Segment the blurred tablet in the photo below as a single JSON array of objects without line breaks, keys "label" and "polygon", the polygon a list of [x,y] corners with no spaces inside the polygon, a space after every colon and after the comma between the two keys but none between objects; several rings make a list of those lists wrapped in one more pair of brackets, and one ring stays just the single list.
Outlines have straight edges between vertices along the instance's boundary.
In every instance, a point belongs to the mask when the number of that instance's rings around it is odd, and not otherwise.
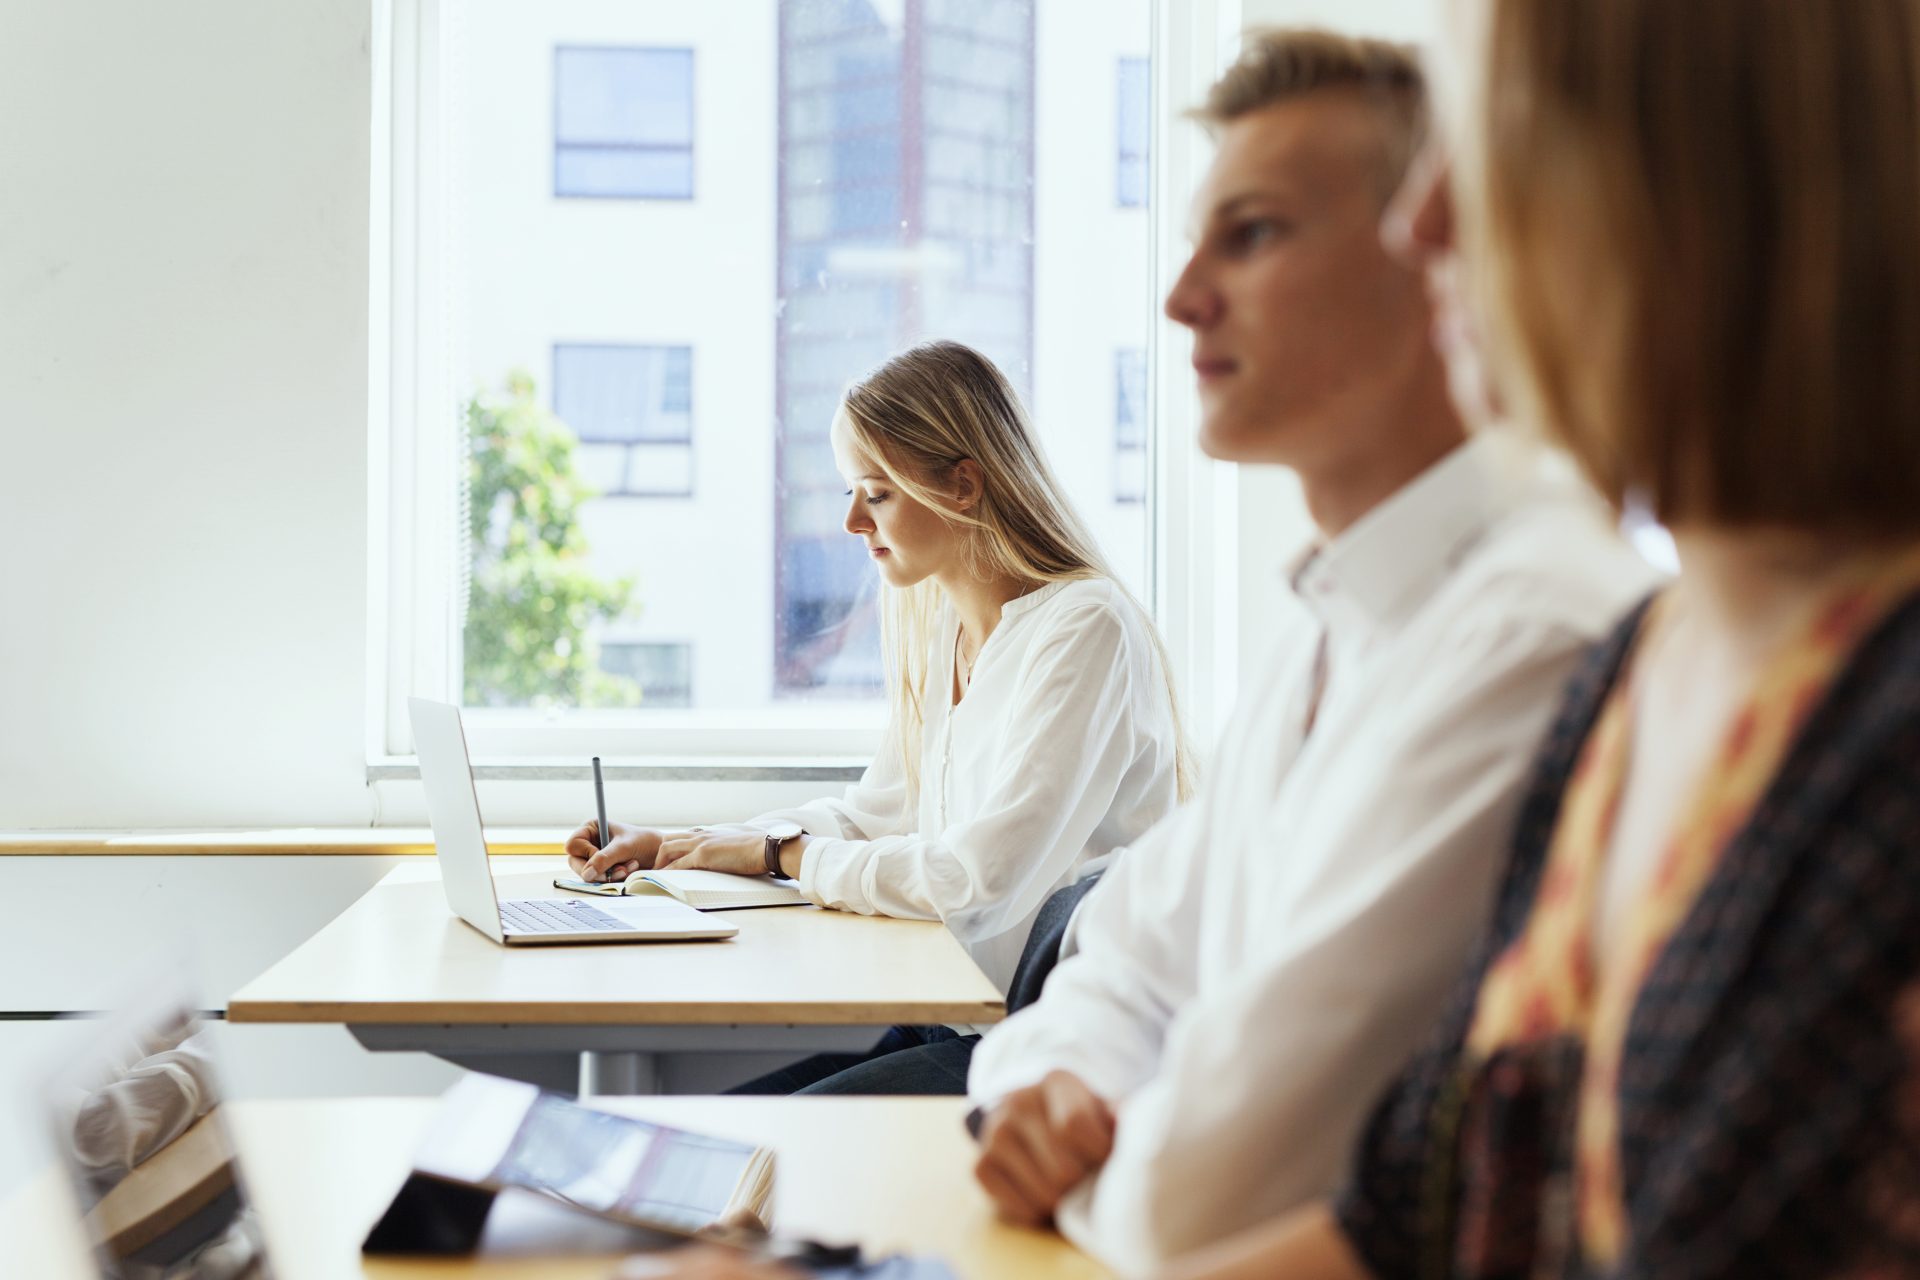
[{"label": "blurred tablet", "polygon": [[518,1189],[631,1226],[678,1235],[764,1235],[772,1225],[773,1154],[770,1149],[701,1135],[588,1108],[528,1084],[473,1073],[449,1089],[414,1165],[418,1174],[493,1191]]}]

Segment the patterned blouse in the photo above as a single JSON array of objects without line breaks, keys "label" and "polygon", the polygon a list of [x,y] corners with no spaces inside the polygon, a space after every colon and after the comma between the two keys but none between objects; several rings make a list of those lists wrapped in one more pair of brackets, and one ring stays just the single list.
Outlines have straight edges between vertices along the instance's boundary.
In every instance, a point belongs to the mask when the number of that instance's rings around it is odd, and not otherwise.
[{"label": "patterned blouse", "polygon": [[1591,934],[1630,739],[1631,652],[1664,603],[1636,610],[1572,683],[1520,816],[1514,853],[1491,932],[1434,1043],[1401,1076],[1372,1116],[1337,1211],[1344,1232],[1377,1276],[1509,1280],[1561,1277],[1920,1277],[1920,593],[1920,564],[1911,558],[1836,588],[1760,675],[1600,963]]}]

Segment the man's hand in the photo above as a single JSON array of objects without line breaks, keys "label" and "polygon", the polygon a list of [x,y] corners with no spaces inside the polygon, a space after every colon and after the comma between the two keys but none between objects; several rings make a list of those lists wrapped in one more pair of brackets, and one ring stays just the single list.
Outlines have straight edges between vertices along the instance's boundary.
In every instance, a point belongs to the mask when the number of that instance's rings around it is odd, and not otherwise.
[{"label": "man's hand", "polygon": [[1116,1129],[1113,1109],[1072,1072],[1053,1071],[1039,1083],[1011,1093],[994,1108],[984,1123],[975,1175],[1005,1219],[1019,1225],[1036,1227],[1048,1224],[1066,1193],[1103,1166],[1111,1152]]},{"label": "man's hand", "polygon": [[567,839],[565,850],[569,865],[577,878],[590,882],[622,882],[634,871],[652,869],[664,834],[658,830],[609,822],[613,838],[605,849],[598,848],[598,823],[590,819]]}]

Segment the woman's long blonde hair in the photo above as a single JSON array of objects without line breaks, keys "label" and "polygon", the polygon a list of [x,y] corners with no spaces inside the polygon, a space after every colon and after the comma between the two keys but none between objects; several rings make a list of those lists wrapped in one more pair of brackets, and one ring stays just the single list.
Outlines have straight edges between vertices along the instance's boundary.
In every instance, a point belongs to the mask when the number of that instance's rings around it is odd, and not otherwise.
[{"label": "woman's long blonde hair", "polygon": [[[891,485],[959,528],[967,571],[983,579],[1012,579],[1035,584],[1106,577],[1139,612],[1164,678],[1175,731],[1177,791],[1182,802],[1192,795],[1191,760],[1168,655],[1150,616],[1118,580],[1056,480],[1014,390],[990,360],[963,344],[942,341],[920,344],[896,356],[845,392],[840,412],[855,447],[881,470]],[[910,792],[916,788],[932,643],[940,606],[939,587],[929,578],[910,588],[883,589],[882,623],[894,717]],[[983,491],[972,511],[956,510],[946,484],[957,464],[970,458],[980,470]]]}]

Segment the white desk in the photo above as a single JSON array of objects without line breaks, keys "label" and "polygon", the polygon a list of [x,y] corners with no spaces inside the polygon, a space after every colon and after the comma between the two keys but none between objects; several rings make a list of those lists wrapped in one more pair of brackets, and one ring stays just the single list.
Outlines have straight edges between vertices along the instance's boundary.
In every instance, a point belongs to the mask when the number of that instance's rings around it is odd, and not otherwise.
[{"label": "white desk", "polygon": [[[757,1050],[805,1053],[869,1044],[887,1024],[991,1023],[1004,1017],[1003,998],[943,925],[794,907],[727,912],[740,934],[727,941],[525,948],[500,947],[454,917],[445,905],[435,862],[399,866],[356,904],[229,1000],[230,1022],[343,1023],[370,1050],[422,1050],[463,1062],[506,1053],[593,1054],[584,1068],[586,1092],[652,1092],[662,1054]],[[562,896],[550,883],[562,864],[555,858],[494,858],[501,897]]]},{"label": "white desk", "polygon": [[[678,1126],[771,1146],[776,1152],[775,1222],[783,1233],[837,1242],[856,1241],[874,1255],[900,1251],[939,1255],[965,1280],[1094,1280],[1108,1273],[1054,1235],[1001,1225],[970,1175],[973,1146],[963,1131],[961,1099],[709,1099],[627,1099],[602,1105]],[[612,1256],[420,1260],[362,1257],[358,1246],[398,1187],[435,1104],[431,1099],[234,1102],[225,1107],[280,1280],[421,1280],[607,1277]],[[49,1172],[0,1207],[0,1275],[47,1280],[89,1275],[77,1221],[56,1177]]]}]

